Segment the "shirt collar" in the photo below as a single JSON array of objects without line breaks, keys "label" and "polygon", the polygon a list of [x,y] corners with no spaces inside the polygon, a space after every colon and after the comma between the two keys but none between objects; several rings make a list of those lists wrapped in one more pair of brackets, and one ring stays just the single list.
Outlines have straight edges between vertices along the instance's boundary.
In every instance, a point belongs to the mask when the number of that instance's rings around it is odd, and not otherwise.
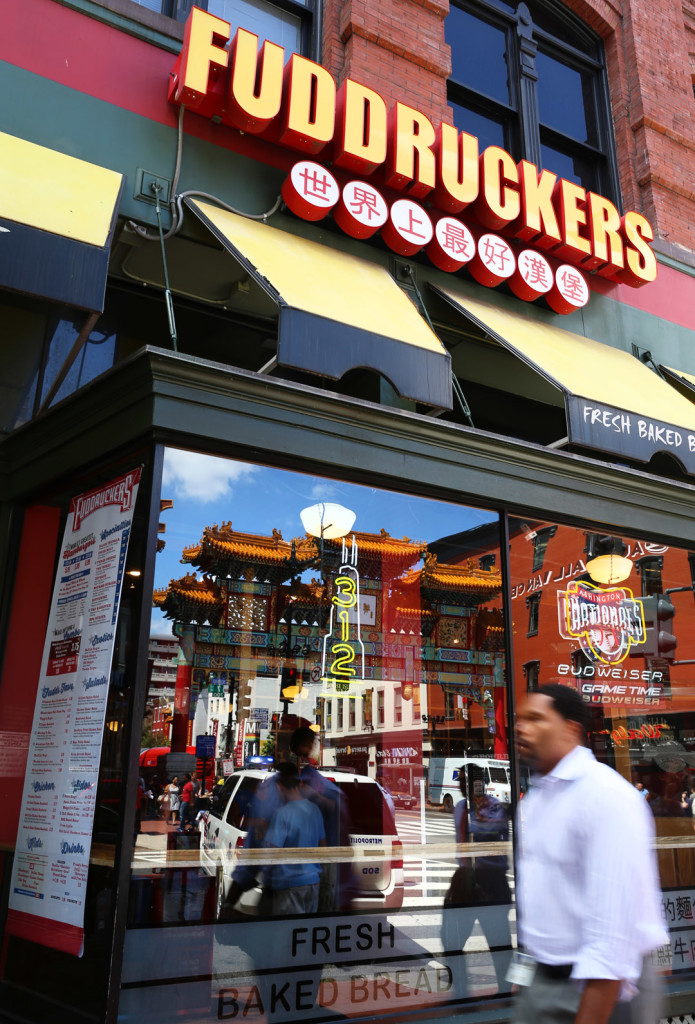
[{"label": "shirt collar", "polygon": [[541,787],[552,784],[559,780],[574,781],[585,773],[589,764],[595,760],[594,756],[590,749],[582,745],[578,745],[567,754],[546,775],[537,775],[534,779],[534,783]]}]

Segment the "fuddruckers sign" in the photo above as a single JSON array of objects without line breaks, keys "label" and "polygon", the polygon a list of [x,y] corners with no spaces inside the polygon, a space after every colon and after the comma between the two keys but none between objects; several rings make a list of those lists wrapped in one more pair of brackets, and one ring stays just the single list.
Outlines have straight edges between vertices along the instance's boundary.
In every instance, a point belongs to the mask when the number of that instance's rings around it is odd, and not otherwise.
[{"label": "fuddruckers sign", "polygon": [[[285,48],[267,41],[258,49],[258,36],[240,27],[234,36],[229,22],[194,7],[185,27],[184,45],[170,77],[169,100],[201,115],[324,161],[302,160],[295,165],[281,190],[287,206],[300,217],[317,221],[331,212],[343,232],[364,239],[380,231],[385,242],[398,254],[409,257],[423,249],[437,267],[451,273],[465,266],[480,283],[492,288],[506,280],[517,296],[529,302],[543,295],[555,311],[566,314],[588,302],[589,291],[583,270],[636,287],[655,280],[657,263],[649,244],[654,235],[647,219],[633,210],[622,216],[609,200],[523,160],[518,163],[502,148],[490,145],[480,154],[478,139],[444,122],[437,129],[423,113],[399,101],[389,112],[379,93],[348,78],[339,89],[327,69],[295,53],[285,62]],[[404,196],[387,203],[380,189]],[[456,216],[466,210],[466,222]]]}]

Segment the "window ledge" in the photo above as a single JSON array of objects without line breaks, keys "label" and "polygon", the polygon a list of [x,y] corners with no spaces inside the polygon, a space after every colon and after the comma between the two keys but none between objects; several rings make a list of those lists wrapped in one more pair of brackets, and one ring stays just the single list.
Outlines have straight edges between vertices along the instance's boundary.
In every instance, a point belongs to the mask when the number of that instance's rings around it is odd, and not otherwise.
[{"label": "window ledge", "polygon": [[177,54],[180,50],[184,31],[184,25],[172,18],[152,11],[133,0],[58,0],[62,5],[77,11],[136,37],[141,38]]}]

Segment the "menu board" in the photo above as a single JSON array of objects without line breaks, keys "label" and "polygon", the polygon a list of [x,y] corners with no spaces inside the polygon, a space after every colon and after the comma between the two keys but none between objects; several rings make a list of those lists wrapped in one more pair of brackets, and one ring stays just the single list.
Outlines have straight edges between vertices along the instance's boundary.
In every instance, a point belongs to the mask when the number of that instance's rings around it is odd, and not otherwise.
[{"label": "menu board", "polygon": [[31,735],[11,883],[7,929],[14,934],[80,956],[83,950],[85,900],[100,759],[118,610],[140,473],[139,468],[98,489],[72,499],[61,548],[45,640]]}]

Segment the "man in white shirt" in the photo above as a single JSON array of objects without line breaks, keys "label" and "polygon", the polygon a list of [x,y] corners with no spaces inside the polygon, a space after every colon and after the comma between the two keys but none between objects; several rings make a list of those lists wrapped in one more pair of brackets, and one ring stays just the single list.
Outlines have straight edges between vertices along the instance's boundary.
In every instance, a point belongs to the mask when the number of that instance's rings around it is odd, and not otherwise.
[{"label": "man in white shirt", "polygon": [[597,761],[585,745],[589,710],[576,690],[555,683],[532,693],[518,714],[516,728],[520,757],[538,772],[519,806],[517,825],[519,849],[517,886],[520,942],[533,960],[516,1000],[515,1024],[654,1024],[661,1017],[659,981],[649,962],[649,953],[669,941],[661,908],[659,878],[653,846],[654,822],[646,802],[633,787],[615,771]]}]

